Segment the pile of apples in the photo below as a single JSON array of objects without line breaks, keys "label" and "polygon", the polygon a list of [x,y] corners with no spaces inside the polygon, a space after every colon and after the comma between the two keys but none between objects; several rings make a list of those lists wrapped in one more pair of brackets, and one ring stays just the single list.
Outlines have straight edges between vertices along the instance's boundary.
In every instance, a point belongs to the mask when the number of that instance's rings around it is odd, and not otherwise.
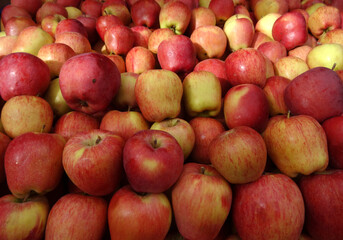
[{"label": "pile of apples", "polygon": [[1,12],[0,53],[0,80],[1,112],[0,137],[0,239],[70,239],[77,240],[118,239],[157,240],[170,239],[205,240],[218,239],[343,240],[343,1],[339,0],[52,0],[12,0]]}]

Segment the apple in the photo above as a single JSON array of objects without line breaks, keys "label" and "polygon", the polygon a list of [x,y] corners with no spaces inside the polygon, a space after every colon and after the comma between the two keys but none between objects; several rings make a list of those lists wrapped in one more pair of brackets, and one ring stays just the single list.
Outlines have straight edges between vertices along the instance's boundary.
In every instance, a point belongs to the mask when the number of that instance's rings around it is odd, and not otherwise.
[{"label": "apple", "polygon": [[255,33],[255,30],[254,25],[252,21],[248,16],[241,14],[235,14],[226,20],[224,26],[223,25],[223,30],[225,33],[228,40],[228,44],[231,51],[236,51],[240,49],[251,47]]},{"label": "apple", "polygon": [[182,172],[184,161],[184,157],[182,149],[178,142],[171,134],[161,130],[155,130],[150,129],[137,132],[126,141],[123,151],[123,164],[127,179],[134,191],[144,193],[161,193],[169,189],[177,180]]},{"label": "apple", "polygon": [[55,37],[55,43],[62,43],[67,45],[72,48],[76,55],[80,55],[79,54],[92,52],[92,48],[90,43],[87,37],[82,34],[78,32],[70,32],[66,31],[58,34]]},{"label": "apple", "polygon": [[214,118],[204,117],[195,117],[190,120],[189,123],[193,129],[195,135],[195,139],[194,146],[191,153],[189,157],[191,161],[203,164],[210,164],[209,151],[210,151],[209,147],[212,140],[225,131],[224,125],[218,120]]},{"label": "apple", "polygon": [[131,23],[132,19],[131,17],[131,13],[127,6],[123,3],[119,1],[120,2],[109,2],[109,4],[103,4],[102,9],[102,15],[114,15],[119,17],[125,26],[127,26]]},{"label": "apple", "polygon": [[41,47],[37,53],[37,57],[41,59],[46,63],[49,68],[50,72],[50,78],[52,79],[58,76],[59,76],[60,70],[63,64],[70,58],[76,55],[76,54],[73,49],[69,46],[65,44],[61,43],[50,43],[52,44],[47,44]]},{"label": "apple", "polygon": [[44,99],[49,103],[53,111],[56,118],[58,118],[68,112],[72,111],[72,110],[68,105],[62,95],[59,84],[59,78],[54,78],[56,79],[51,80],[48,88],[44,95]]},{"label": "apple", "polygon": [[62,95],[68,104],[73,110],[77,110],[89,114],[91,114],[105,110],[111,102],[118,91],[121,82],[119,70],[111,60],[102,54],[92,52],[90,53],[80,54],[68,59],[63,65],[60,71],[59,80]]},{"label": "apple", "polygon": [[102,198],[80,194],[70,193],[61,197],[52,207],[49,213],[46,225],[45,234],[45,240],[58,239],[69,239],[67,238],[90,240],[100,240],[104,238],[107,221],[107,209],[108,205],[106,201]]},{"label": "apple", "polygon": [[343,169],[343,157],[342,150],[343,142],[341,137],[343,130],[343,115],[333,117],[326,120],[322,123],[322,127],[323,127],[327,137],[328,146],[329,158],[329,165],[333,168],[339,169]]},{"label": "apple", "polygon": [[36,25],[35,21],[31,18],[19,16],[17,17],[13,17],[8,20],[6,24],[5,29],[6,36],[18,36],[21,31],[25,28],[29,26],[34,26]]},{"label": "apple", "polygon": [[109,54],[111,55],[104,55],[107,57],[116,65],[120,73],[122,73],[126,72],[125,60],[124,59],[121,55],[113,54]]},{"label": "apple", "polygon": [[201,26],[196,29],[191,33],[190,38],[194,45],[197,54],[197,58],[201,61],[210,58],[215,58],[220,59],[224,54],[226,50],[227,44],[227,38],[226,34],[223,29],[217,26],[207,25],[205,26]]},{"label": "apple", "polygon": [[68,19],[63,16],[64,15],[58,14],[52,14],[54,15],[49,15],[44,17],[41,22],[40,25],[42,29],[48,33],[54,38],[55,38],[56,29],[59,22],[65,19]]},{"label": "apple", "polygon": [[163,193],[137,193],[127,184],[115,192],[110,200],[108,208],[108,223],[111,240],[133,239],[152,240],[165,239],[171,226],[172,218],[172,210],[170,202],[166,195]]},{"label": "apple", "polygon": [[311,15],[314,11],[323,6],[327,6],[324,2],[323,0],[306,0],[302,2],[302,8],[306,10],[305,11],[309,14],[307,15]]},{"label": "apple", "polygon": [[145,26],[138,26],[140,25],[131,27],[131,29],[134,35],[134,46],[140,46],[146,48],[148,48],[148,44],[151,33],[152,35],[153,30]]},{"label": "apple", "polygon": [[324,67],[329,68],[336,71],[339,70],[343,70],[343,60],[342,56],[343,52],[343,45],[338,43],[325,43],[316,46],[310,50],[307,56],[306,62],[309,67],[309,68]]},{"label": "apple", "polygon": [[269,115],[271,116],[275,116],[281,114],[285,115],[288,113],[288,109],[285,103],[284,98],[284,91],[286,87],[287,87],[291,80],[287,78],[280,76],[273,76],[269,78],[268,77],[264,87],[263,90],[266,96],[268,102],[269,108]]},{"label": "apple", "polygon": [[65,7],[70,7],[68,6],[77,7],[80,5],[81,1],[82,0],[56,0],[57,3]]},{"label": "apple", "polygon": [[39,50],[43,45],[53,43],[54,41],[53,37],[48,33],[42,29],[38,26],[29,26],[24,29],[20,32],[12,50],[13,53],[18,52],[25,52],[29,53],[36,56]]},{"label": "apple", "polygon": [[140,46],[136,46],[132,48],[131,48],[126,55],[125,59],[126,71],[135,73],[140,74],[148,70],[155,69],[156,61],[155,57],[151,51],[147,48]]},{"label": "apple", "polygon": [[90,115],[77,111],[70,111],[66,113],[57,118],[57,119],[54,125],[53,132],[61,135],[67,140],[77,134],[82,132],[86,132],[91,130],[94,129],[98,129],[100,125],[100,121],[94,117]]},{"label": "apple", "polygon": [[186,160],[192,151],[193,148],[195,143],[195,134],[193,129],[189,122],[181,118],[170,118],[172,119],[167,119],[160,122],[155,122],[151,125],[150,129],[157,130],[162,130],[167,132],[171,134],[177,141],[183,150],[184,158]]},{"label": "apple", "polygon": [[172,71],[176,73],[187,73],[192,71],[197,62],[196,55],[196,50],[194,45],[191,39],[184,35],[173,35],[160,43],[157,50],[157,55],[158,61],[162,69]]},{"label": "apple", "polygon": [[305,61],[300,58],[292,56],[286,56],[281,58],[276,62],[274,63],[275,75],[284,77],[289,79],[292,80],[301,74],[309,70],[309,66],[308,65]]},{"label": "apple", "polygon": [[114,96],[113,105],[114,105],[116,109],[122,110],[133,109],[137,107],[137,104],[134,90],[136,81],[139,75],[140,74],[128,72],[124,72],[122,73],[121,74],[121,85],[115,97]]},{"label": "apple", "polygon": [[225,22],[233,15],[234,15],[234,4],[233,0],[211,0],[209,3],[208,8],[212,10],[214,13],[216,17],[216,25],[220,27],[224,26]]},{"label": "apple", "polygon": [[287,0],[252,0],[250,3],[251,8],[255,17],[256,17],[257,21],[261,19],[263,17],[270,13],[278,13],[282,15],[283,14],[287,12],[288,12],[288,4]]},{"label": "apple", "polygon": [[59,14],[65,17],[66,18],[68,18],[68,13],[64,6],[61,5],[55,2],[50,2],[50,1],[48,2],[44,2],[41,6],[36,12],[35,19],[38,24],[41,23],[44,18],[45,17],[49,15]]},{"label": "apple", "polygon": [[235,1],[234,4],[234,14],[242,14],[250,17],[249,7],[246,6],[241,4],[235,4]]},{"label": "apple", "polygon": [[122,153],[125,141],[122,137],[109,131],[97,129],[93,129],[70,137],[64,148],[62,160],[63,167],[70,180],[82,191],[90,195],[97,196],[104,196],[113,193],[119,186],[123,176],[122,157]]},{"label": "apple", "polygon": [[167,39],[175,34],[173,31],[168,28],[158,28],[154,30],[149,37],[148,42],[148,49],[155,54],[157,54],[158,48],[160,44],[163,40]]},{"label": "apple", "polygon": [[218,115],[221,109],[222,103],[221,89],[221,85],[219,80],[212,72],[202,71],[193,71],[186,76],[183,81],[183,102],[187,115],[191,117],[201,116],[206,117],[214,117]]},{"label": "apple", "polygon": [[252,48],[257,49],[262,43],[270,41],[275,41],[272,38],[263,33],[259,31],[255,30],[254,36],[251,46]]},{"label": "apple", "polygon": [[80,8],[82,12],[86,15],[97,18],[101,16],[102,14],[102,9],[103,3],[99,1],[95,0],[85,0],[80,3]]},{"label": "apple", "polygon": [[226,94],[224,98],[223,107],[224,114],[226,126],[230,129],[240,126],[246,126],[250,127],[259,132],[263,131],[267,125],[269,118],[269,105],[266,96],[261,88],[253,84],[241,84],[231,88]]},{"label": "apple", "polygon": [[12,51],[12,50],[16,43],[18,36],[3,36],[1,37],[0,38],[0,59],[5,56],[13,52]]},{"label": "apple", "polygon": [[[181,0],[181,2],[185,3],[189,8],[191,10],[192,10],[198,7],[199,5],[198,1],[196,0]],[[165,1],[160,1],[164,3],[163,5],[173,1],[178,1],[180,0],[163,0]]]},{"label": "apple", "polygon": [[245,83],[251,84],[255,84],[260,87],[264,87],[266,80],[266,63],[262,53],[260,53],[257,49],[251,48],[246,48],[244,49],[240,49],[228,55],[229,56],[225,59],[226,71],[229,83],[233,86]]},{"label": "apple", "polygon": [[326,33],[321,35],[321,36],[318,40],[321,44],[330,43],[338,43],[342,45],[343,45],[343,29],[341,28],[337,28],[332,30],[326,32]]},{"label": "apple", "polygon": [[88,34],[86,29],[84,25],[79,21],[76,19],[71,19],[67,18],[69,19],[64,19],[60,21],[57,25],[55,34],[55,38],[56,38],[58,34],[69,31],[70,32],[77,32],[83,35],[87,38],[88,38]]},{"label": "apple", "polygon": [[85,27],[87,32],[88,39],[92,46],[98,41],[99,37],[99,36],[96,29],[96,24],[97,18],[90,16],[82,15],[76,18],[76,19],[82,23]]},{"label": "apple", "polygon": [[6,101],[1,111],[1,121],[5,132],[10,138],[14,138],[22,134],[29,132],[38,132],[47,133],[51,130],[53,122],[53,111],[50,105],[46,100],[42,98],[37,96],[25,95],[21,95],[13,97]]},{"label": "apple", "polygon": [[216,17],[214,13],[210,8],[202,7],[196,7],[198,8],[194,8],[191,13],[191,17],[187,32],[191,33],[196,29],[199,27],[208,25],[215,26],[216,24]]},{"label": "apple", "polygon": [[327,167],[329,162],[327,141],[324,129],[317,120],[310,116],[306,115],[289,116],[279,115],[271,118],[265,130],[262,134],[266,144],[269,157],[281,172],[290,177],[296,177],[298,174],[309,175],[317,171],[324,171]]},{"label": "apple", "polygon": [[110,131],[114,134],[121,136],[125,141],[136,133],[140,131],[149,129],[150,125],[144,118],[140,112],[134,111],[127,111],[109,110],[102,118],[100,124],[100,129]]},{"label": "apple", "polygon": [[34,196],[25,201],[17,198],[10,194],[0,197],[0,225],[2,226],[0,229],[0,239],[44,239],[44,233],[50,207],[47,198],[44,196]]},{"label": "apple", "polygon": [[343,170],[329,170],[324,172],[301,177],[299,181],[299,187],[303,195],[305,206],[306,216],[304,228],[308,233],[312,239],[326,239],[331,240],[340,239],[343,237],[342,224],[343,206],[342,206],[343,188],[342,184],[343,174]]},{"label": "apple", "polygon": [[4,30],[6,24],[9,19],[13,17],[23,17],[32,18],[31,14],[24,8],[22,7],[15,6],[11,4],[7,4],[9,5],[4,6],[1,13],[1,30]]},{"label": "apple", "polygon": [[104,40],[107,50],[111,53],[122,55],[126,55],[131,48],[133,47],[135,39],[133,32],[130,28],[124,25],[123,25],[118,24],[111,27],[106,31],[104,36]]},{"label": "apple", "polygon": [[228,216],[231,208],[232,196],[232,190],[230,185],[220,174],[215,168],[209,165],[194,163],[185,163],[181,176],[171,190],[171,195],[173,211],[177,228],[184,239],[214,239],[218,235]]},{"label": "apple", "polygon": [[7,147],[11,140],[7,135],[1,132],[0,133],[0,184],[4,183],[6,179],[4,165],[4,157]]},{"label": "apple", "polygon": [[66,6],[65,9],[67,10],[68,16],[67,18],[70,19],[77,19],[78,17],[83,15],[83,13],[78,7],[70,6]]},{"label": "apple", "polygon": [[298,12],[294,11],[285,13],[274,22],[272,29],[272,35],[274,40],[278,41],[283,44],[287,50],[295,49],[294,48],[302,45],[306,43],[308,35],[307,25],[304,16]]},{"label": "apple", "polygon": [[134,90],[136,101],[141,112],[143,116],[147,121],[152,122],[156,122],[161,121],[167,118],[173,118],[178,116],[181,110],[181,103],[183,92],[183,86],[181,80],[177,74],[171,71],[162,69],[151,69],[153,70],[148,70],[140,74],[136,81]]},{"label": "apple", "polygon": [[132,21],[135,26],[145,26],[149,28],[158,28],[159,26],[159,16],[161,8],[159,4],[154,0],[137,0],[130,8],[130,10]]},{"label": "apple", "polygon": [[258,180],[263,175],[267,160],[267,149],[264,140],[259,132],[250,127],[244,126],[239,126],[223,132],[213,139],[209,146],[209,157],[212,165],[230,184],[242,184]]},{"label": "apple", "polygon": [[43,2],[44,1],[38,0],[11,0],[10,3],[11,1],[10,5],[22,8],[24,9],[32,15],[30,16],[35,16],[36,13],[41,6],[42,6]]},{"label": "apple", "polygon": [[49,133],[29,132],[21,135],[15,138],[8,144],[5,155],[4,162],[5,166],[6,178],[9,189],[14,196],[21,199],[28,199],[33,192],[37,194],[43,195],[48,192],[53,190],[59,183],[62,177],[63,172],[62,161],[62,154],[66,141],[60,134]]},{"label": "apple", "polygon": [[167,28],[171,29],[174,33],[178,35],[182,35],[185,33],[188,26],[189,25],[192,13],[191,9],[183,2],[181,1],[170,1],[169,3],[165,3],[161,8],[159,15],[159,18],[160,28]]},{"label": "apple", "polygon": [[314,117],[317,121],[322,122],[330,117],[337,116],[343,113],[343,84],[340,78],[336,72],[328,68],[322,67],[317,67],[309,70],[292,80],[285,90],[284,93],[285,104],[293,115],[305,114]]},{"label": "apple", "polygon": [[247,184],[235,185],[233,189],[232,211],[231,212],[234,226],[238,234],[241,239],[248,239],[252,238],[257,239],[299,239],[304,225],[305,213],[304,201],[300,190],[296,183],[290,178],[282,174],[265,174],[256,181]]},{"label": "apple", "polygon": [[324,33],[330,30],[338,28],[341,28],[341,22],[342,22],[340,13],[339,9],[333,6],[322,6],[318,8],[313,12],[313,13],[309,15],[308,23],[308,27],[313,36],[317,38],[318,39]]},{"label": "apple", "polygon": [[298,47],[297,47],[289,51],[288,50],[288,55],[290,56],[297,57],[301,59],[306,62],[308,53],[311,51],[312,47],[307,45],[303,45]]},{"label": "apple", "polygon": [[18,52],[9,54],[3,57],[0,62],[0,78],[1,98],[6,101],[15,96],[22,95],[43,95],[47,89],[49,85],[50,81],[50,73],[48,65],[43,61],[39,58],[34,55],[28,53],[22,52]]},{"label": "apple", "polygon": [[264,54],[270,61],[274,64],[280,59],[287,56],[288,54],[286,47],[280,42],[278,41],[269,41],[267,42],[261,43],[257,48],[257,50]]},{"label": "apple", "polygon": [[222,96],[224,96],[229,89],[230,88],[230,84],[227,79],[226,69],[225,67],[225,63],[224,61],[220,59],[210,58],[211,59],[206,59],[198,62],[195,66],[193,70],[194,71],[207,71],[211,72],[216,75],[220,82],[222,91]]}]

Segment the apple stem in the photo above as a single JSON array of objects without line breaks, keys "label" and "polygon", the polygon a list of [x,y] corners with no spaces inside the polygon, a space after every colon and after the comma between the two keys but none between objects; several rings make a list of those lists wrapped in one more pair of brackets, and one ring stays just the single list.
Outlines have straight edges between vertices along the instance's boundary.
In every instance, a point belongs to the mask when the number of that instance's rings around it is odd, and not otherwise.
[{"label": "apple stem", "polygon": [[290,115],[291,113],[289,109],[287,113],[287,118],[290,118]]},{"label": "apple stem", "polygon": [[102,139],[101,136],[98,135],[97,139],[95,143],[95,144],[99,144]]},{"label": "apple stem", "polygon": [[41,130],[41,133],[43,133],[46,126],[44,123]]},{"label": "apple stem", "polygon": [[332,70],[334,70],[337,64],[335,63],[334,63],[331,69]]},{"label": "apple stem", "polygon": [[201,174],[205,174],[206,169],[204,168],[206,167],[201,166],[200,170]]}]

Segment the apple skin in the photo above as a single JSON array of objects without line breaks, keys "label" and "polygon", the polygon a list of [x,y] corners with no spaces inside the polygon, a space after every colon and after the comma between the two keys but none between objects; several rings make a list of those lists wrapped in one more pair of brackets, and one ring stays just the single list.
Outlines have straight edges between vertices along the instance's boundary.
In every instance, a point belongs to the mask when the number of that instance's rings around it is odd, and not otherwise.
[{"label": "apple skin", "polygon": [[267,125],[269,118],[269,105],[266,96],[261,88],[253,84],[241,84],[231,88],[226,94],[224,98],[223,108],[226,126],[229,128],[232,128],[240,126],[246,126],[250,127],[259,132],[263,131]]},{"label": "apple skin", "polygon": [[54,126],[53,131],[53,132],[61,135],[64,137],[66,141],[70,138],[79,133],[88,131],[94,129],[98,129],[100,125],[100,124],[99,120],[95,118],[90,115],[77,111],[71,111],[69,112],[64,114],[57,119]]},{"label": "apple skin", "polygon": [[159,26],[159,16],[161,8],[157,1],[153,0],[138,0],[130,7],[130,11],[132,20],[135,26],[145,26],[149,28],[158,28]]},{"label": "apple skin", "polygon": [[342,155],[343,147],[343,140],[341,137],[343,133],[343,115],[333,117],[326,120],[322,123],[322,127],[324,128],[327,138],[328,143],[329,159],[329,166],[336,169],[343,169],[343,153]]},{"label": "apple skin", "polygon": [[281,42],[277,41],[270,41],[262,43],[257,47],[257,50],[264,54],[270,61],[274,64],[280,59],[287,56],[287,52],[288,53],[286,48]]},{"label": "apple skin", "polygon": [[114,15],[119,17],[125,26],[129,26],[132,21],[131,14],[131,13],[127,6],[123,2],[119,1],[120,2],[116,2],[106,1],[110,4],[103,4],[102,9],[102,15]]},{"label": "apple skin", "polygon": [[174,137],[178,142],[182,149],[184,154],[184,159],[186,160],[190,154],[194,146],[195,140],[195,134],[193,129],[189,122],[181,118],[173,118],[171,119],[167,119],[160,122],[156,122],[151,125],[150,129],[157,130],[162,130],[167,132],[174,136]]},{"label": "apple skin", "polygon": [[152,52],[147,48],[146,47],[138,46],[134,46],[134,47],[130,49],[126,55],[125,60],[126,71],[135,73],[140,74],[148,70],[155,69],[156,63],[156,59]]},{"label": "apple skin", "polygon": [[185,239],[214,239],[218,235],[228,216],[231,208],[232,192],[230,184],[220,175],[215,168],[209,165],[194,163],[185,163],[181,176],[171,190],[172,205],[176,224],[179,231]]},{"label": "apple skin", "polygon": [[126,141],[123,152],[123,163],[128,182],[136,192],[151,193],[160,193],[165,191],[171,187],[178,179],[182,171],[184,160],[183,150],[175,138],[170,134],[161,130],[154,130],[148,129],[136,133]]},{"label": "apple skin", "polygon": [[63,167],[70,180],[81,190],[89,195],[98,196],[104,196],[113,193],[118,188],[123,176],[122,157],[122,153],[125,141],[121,136],[106,130],[95,129],[75,135],[69,139],[64,148],[62,160]]},{"label": "apple skin", "polygon": [[96,28],[97,32],[102,40],[104,41],[104,36],[107,30],[113,26],[118,25],[124,25],[120,18],[118,16],[112,15],[106,15],[96,18]]},{"label": "apple skin", "polygon": [[61,68],[59,77],[61,92],[68,105],[74,110],[81,111],[88,114],[91,114],[105,110],[111,102],[119,89],[121,81],[119,70],[113,62],[105,56],[98,53],[92,52],[90,53],[80,54],[68,59]]},{"label": "apple skin", "polygon": [[289,51],[288,50],[288,55],[290,56],[297,57],[301,59],[306,62],[307,56],[310,51],[311,51],[312,47],[308,45],[304,45],[297,47]]},{"label": "apple skin", "polygon": [[0,78],[1,98],[6,101],[15,96],[22,95],[43,95],[47,89],[49,85],[50,81],[50,71],[48,65],[43,61],[39,58],[31,54],[23,52],[22,53],[18,52],[19,53],[12,53],[3,57],[0,62]]},{"label": "apple skin", "polygon": [[334,240],[342,239],[343,235],[343,231],[341,227],[343,223],[342,221],[343,209],[342,201],[343,193],[343,170],[329,170],[324,172],[301,177],[299,181],[299,187],[303,195],[305,203],[306,218],[304,227],[313,240],[323,239]]},{"label": "apple skin", "polygon": [[130,28],[133,31],[135,40],[134,41],[134,46],[140,46],[146,48],[148,48],[148,44],[151,33],[152,35],[153,30],[145,26],[134,26]]},{"label": "apple skin", "polygon": [[85,14],[96,18],[100,17],[102,14],[102,9],[103,3],[96,0],[86,0],[81,2],[80,7],[81,11]]},{"label": "apple skin", "polygon": [[175,35],[175,33],[171,30],[168,28],[156,28],[151,34],[148,40],[148,49],[155,54],[157,54],[158,48],[161,42],[171,36]]},{"label": "apple skin", "polygon": [[171,71],[162,69],[153,69],[142,73],[139,75],[136,81],[134,90],[136,101],[141,112],[144,118],[149,122],[158,122],[163,120],[167,118],[172,118],[176,117],[180,114],[181,110],[181,104],[183,93],[183,88],[181,80],[177,74]]},{"label": "apple skin", "polygon": [[96,29],[96,20],[98,20],[94,17],[86,15],[82,15],[75,18],[79,21],[85,26],[87,33],[88,39],[92,46],[98,41],[100,37],[99,36]]},{"label": "apple skin", "polygon": [[34,26],[36,25],[35,21],[31,18],[19,16],[17,17],[13,17],[8,20],[6,24],[5,29],[6,36],[18,36],[21,31],[25,28],[29,26]]},{"label": "apple skin", "polygon": [[53,111],[51,107],[48,102],[44,99],[38,96],[22,95],[13,97],[7,101],[5,103],[1,111],[1,121],[5,132],[10,138],[14,138],[22,134],[29,132],[41,132],[48,133],[52,129],[53,121]]},{"label": "apple skin", "polygon": [[299,174],[308,175],[318,171],[323,171],[328,167],[329,159],[327,141],[326,135],[324,130],[317,120],[310,116],[306,115],[289,116],[281,115],[271,117],[266,128],[262,135],[266,144],[269,157],[281,172],[290,177],[295,177]]},{"label": "apple skin", "polygon": [[337,116],[343,113],[343,84],[340,78],[336,72],[330,69],[323,67],[317,67],[309,70],[292,80],[286,88],[284,92],[284,97],[286,105],[293,115],[305,114],[314,117],[317,121],[322,122],[330,117]]},{"label": "apple skin", "polygon": [[36,240],[43,239],[47,220],[49,212],[50,207],[47,198],[44,196],[36,196],[30,197],[27,201],[23,201],[10,194],[6,194],[0,198],[0,225],[2,226],[0,229],[0,239],[31,239]]},{"label": "apple skin", "polygon": [[66,141],[61,135],[52,133],[25,133],[12,140],[7,147],[4,160],[7,184],[11,192],[15,197],[27,199],[32,191],[33,191],[39,194],[44,194],[54,189],[58,184],[63,174],[62,159],[62,154]]},{"label": "apple skin", "polygon": [[238,126],[222,133],[212,140],[209,147],[209,155],[211,164],[229,183],[236,184],[242,184],[255,181],[262,176],[267,162],[267,149],[263,137],[255,130],[246,126]]},{"label": "apple skin", "polygon": [[302,45],[306,43],[308,35],[307,25],[304,16],[299,12],[294,11],[285,13],[275,21],[272,30],[272,35],[274,40],[278,41],[284,45],[288,51],[294,48]]},{"label": "apple skin", "polygon": [[83,35],[88,38],[88,34],[86,29],[84,25],[79,21],[76,19],[71,19],[67,18],[69,19],[65,19],[59,22],[56,27],[55,37],[59,34],[63,32],[69,31],[72,32],[77,32]]},{"label": "apple skin", "polygon": [[126,55],[131,48],[133,47],[135,38],[132,30],[128,27],[124,25],[119,25],[119,24],[111,27],[106,31],[104,37],[104,41],[108,51],[112,53],[122,55]]},{"label": "apple skin", "polygon": [[52,207],[49,213],[46,226],[45,235],[45,240],[58,239],[69,239],[71,238],[77,240],[101,240],[105,234],[107,219],[107,202],[102,198],[80,194],[70,193],[61,197]]},{"label": "apple skin", "polygon": [[113,194],[108,207],[108,222],[110,234],[112,240],[132,239],[153,240],[165,239],[170,228],[172,220],[172,210],[170,202],[166,195],[163,193],[148,193],[144,194],[136,193],[129,185],[125,185]]},{"label": "apple skin", "polygon": [[56,0],[57,3],[65,7],[79,7],[79,6],[81,2],[81,0]]},{"label": "apple skin", "polygon": [[258,20],[270,13],[278,13],[282,15],[283,14],[287,12],[288,12],[288,4],[287,0],[251,0],[250,2],[250,6],[252,10],[253,14],[256,18]]},{"label": "apple skin", "polygon": [[318,40],[321,44],[330,43],[338,43],[342,45],[343,45],[343,29],[341,28],[338,28],[327,31],[325,34],[321,35],[321,36]]},{"label": "apple skin", "polygon": [[213,11],[216,17],[216,25],[220,27],[223,27],[227,19],[229,19],[233,14],[234,16],[234,4],[233,0],[210,0],[208,8],[211,9]]},{"label": "apple skin", "polygon": [[13,52],[12,51],[12,50],[15,45],[16,41],[18,37],[19,36],[2,36],[4,37],[0,37],[0,59],[5,56]]},{"label": "apple skin", "polygon": [[188,28],[186,32],[188,33],[192,33],[195,29],[201,26],[212,25],[210,26],[215,26],[216,24],[216,17],[214,13],[211,9],[204,7],[196,7],[198,8],[194,8],[191,13],[191,17],[190,22]]},{"label": "apple skin", "polygon": [[266,65],[265,60],[262,54],[257,50],[253,48],[247,48],[243,49],[240,49],[228,55],[229,56],[225,59],[226,71],[228,80],[232,86],[245,83],[255,84],[260,87],[264,87],[266,80]]},{"label": "apple skin", "polygon": [[190,38],[184,35],[173,35],[160,43],[157,50],[157,55],[158,61],[162,69],[168,70],[172,71],[176,73],[184,73],[191,72],[196,64],[197,63],[195,46]]},{"label": "apple skin", "polygon": [[233,222],[238,234],[241,239],[299,239],[304,224],[305,212],[304,201],[300,189],[292,179],[282,174],[263,174],[257,181],[245,184],[235,185],[233,189],[232,213]]},{"label": "apple skin", "polygon": [[306,62],[309,67],[310,68],[321,67],[325,67],[331,69],[335,71],[339,70],[343,70],[343,60],[342,56],[343,52],[343,45],[338,43],[323,43],[312,48],[309,52],[306,59]]},{"label": "apple skin", "polygon": [[114,96],[113,104],[115,108],[115,109],[122,110],[133,109],[137,108],[137,104],[135,94],[134,92],[135,86],[136,81],[139,75],[139,74],[127,72],[123,72],[122,74],[121,72],[121,85],[115,97]]},{"label": "apple skin", "polygon": [[286,56],[281,58],[276,62],[274,64],[275,75],[284,77],[289,79],[292,80],[303,73],[309,70],[309,67],[307,63],[303,60],[297,57],[291,56]]},{"label": "apple skin", "polygon": [[11,140],[7,135],[1,132],[0,133],[0,184],[4,183],[6,179],[4,165],[4,157],[7,147]]},{"label": "apple skin", "polygon": [[150,125],[144,118],[140,112],[134,111],[127,111],[109,110],[102,118],[100,124],[100,129],[110,131],[115,134],[120,135],[125,141],[136,133],[140,131],[149,129]]},{"label": "apple skin", "polygon": [[221,122],[216,119],[207,117],[195,117],[190,120],[189,123],[193,129],[195,136],[195,141],[194,146],[191,153],[189,157],[191,161],[203,164],[210,164],[209,151],[210,151],[209,147],[212,140],[213,140],[225,130],[224,126]]},{"label": "apple skin", "polygon": [[54,38],[55,38],[56,29],[59,22],[67,18],[60,14],[52,14],[54,15],[49,15],[44,17],[41,22],[40,25],[42,29],[48,33]]},{"label": "apple skin", "polygon": [[38,9],[42,6],[43,2],[44,1],[38,0],[11,0],[10,3],[10,5],[22,8],[24,9],[32,15],[30,16],[35,16]]},{"label": "apple skin", "polygon": [[43,18],[49,15],[58,14],[59,14],[65,17],[66,18],[68,18],[68,13],[64,6],[61,5],[55,2],[44,2],[41,6],[37,11],[35,17],[35,19],[38,24],[42,22]]},{"label": "apple skin", "polygon": [[5,6],[4,6],[1,13],[1,29],[3,30],[8,20],[13,17],[23,17],[32,18],[32,17],[28,11],[25,8],[12,5],[13,4],[9,4]]},{"label": "apple skin", "polygon": [[70,46],[77,55],[84,53],[92,52],[92,47],[87,37],[86,37],[82,34],[78,32],[73,32],[65,31],[67,32],[62,32],[56,35],[55,38],[55,43],[62,43],[67,45]]}]

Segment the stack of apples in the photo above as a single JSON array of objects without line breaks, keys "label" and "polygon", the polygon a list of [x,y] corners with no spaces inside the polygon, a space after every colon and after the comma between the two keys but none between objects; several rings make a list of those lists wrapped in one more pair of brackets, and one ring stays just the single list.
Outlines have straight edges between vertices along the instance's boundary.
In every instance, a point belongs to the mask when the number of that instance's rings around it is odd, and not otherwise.
[{"label": "stack of apples", "polygon": [[51,0],[12,0],[3,9],[1,15],[0,50],[0,239],[70,239],[95,240],[99,239],[140,240],[186,239],[190,240],[269,239],[294,239],[343,240],[343,1],[339,0]]}]

